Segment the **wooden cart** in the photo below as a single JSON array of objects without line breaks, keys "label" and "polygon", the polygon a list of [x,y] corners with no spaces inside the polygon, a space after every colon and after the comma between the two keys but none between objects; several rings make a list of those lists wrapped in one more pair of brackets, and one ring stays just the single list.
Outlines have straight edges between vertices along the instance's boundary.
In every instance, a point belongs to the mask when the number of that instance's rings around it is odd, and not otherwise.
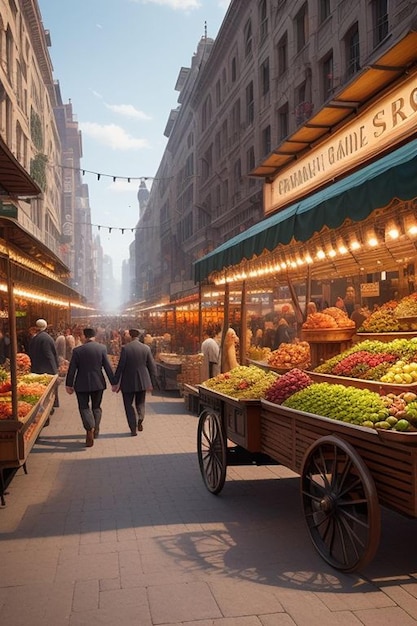
[{"label": "wooden cart", "polygon": [[375,555],[380,539],[381,505],[410,517],[417,517],[417,433],[375,430],[291,409],[263,400],[256,401],[238,400],[200,386],[200,414],[198,428],[197,448],[200,470],[207,489],[217,495],[224,486],[227,466],[240,459],[242,448],[246,455],[252,451],[251,463],[279,463],[300,474],[302,506],[310,537],[315,547],[324,560],[337,569],[347,572],[363,568]]},{"label": "wooden cart", "polygon": [[56,389],[58,382],[58,375],[53,375],[44,393],[26,416],[20,419],[6,419],[0,420],[0,501],[3,506],[5,505],[5,489],[16,472],[21,466],[27,474],[26,463],[27,458],[41,431],[49,417],[54,404]]}]

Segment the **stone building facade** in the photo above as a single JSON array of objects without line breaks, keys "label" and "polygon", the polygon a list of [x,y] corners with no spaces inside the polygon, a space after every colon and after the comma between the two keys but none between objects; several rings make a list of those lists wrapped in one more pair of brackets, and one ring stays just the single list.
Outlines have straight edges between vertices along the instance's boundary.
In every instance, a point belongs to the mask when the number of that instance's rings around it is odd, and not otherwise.
[{"label": "stone building facade", "polygon": [[69,283],[74,290],[86,296],[91,301],[91,294],[96,293],[97,269],[94,264],[88,187],[81,181],[80,164],[82,153],[81,134],[70,103],[64,104],[61,97],[59,82],[54,80],[51,60],[48,49],[51,45],[50,33],[44,28],[37,0],[8,0],[0,4],[0,128],[0,137],[17,160],[39,186],[41,193],[33,197],[16,196],[12,198],[2,191],[0,199],[3,203],[13,204],[17,213],[17,220],[20,225],[62,261],[70,271],[71,277]]},{"label": "stone building facade", "polygon": [[[335,96],[365,68],[369,67],[397,42],[405,30],[413,27],[417,14],[416,5],[405,0],[264,0],[253,2],[232,0],[215,42],[205,37],[200,41],[190,69],[182,67],[177,84],[179,108],[171,112],[166,129],[169,140],[153,185],[147,207],[140,221],[137,239],[135,300],[140,301],[169,301],[194,289],[192,262],[263,218],[262,176],[254,177],[251,173],[274,151],[283,145],[291,157],[291,146],[309,148],[308,135],[309,120],[325,106],[328,111]],[[354,115],[358,103],[352,101],[343,105]],[[305,131],[297,138],[297,130]]]}]

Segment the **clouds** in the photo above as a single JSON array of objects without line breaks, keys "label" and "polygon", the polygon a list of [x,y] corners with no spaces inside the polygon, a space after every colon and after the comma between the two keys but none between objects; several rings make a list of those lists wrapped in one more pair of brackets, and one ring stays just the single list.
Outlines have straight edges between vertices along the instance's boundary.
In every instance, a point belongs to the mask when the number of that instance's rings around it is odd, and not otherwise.
[{"label": "clouds", "polygon": [[119,104],[121,105],[113,104],[106,104],[105,105],[108,109],[117,114],[128,118],[140,120],[145,121],[153,119],[143,111],[136,109],[132,104]]},{"label": "clouds", "polygon": [[188,11],[191,9],[196,9],[201,8],[202,4],[199,0],[130,0],[133,2],[143,4],[155,4],[161,6],[170,8],[175,10],[179,10]]},{"label": "clouds", "polygon": [[80,122],[79,127],[83,134],[103,145],[115,150],[137,150],[149,147],[148,141],[144,139],[136,138],[132,136],[121,127],[115,124],[100,124],[93,122]]}]

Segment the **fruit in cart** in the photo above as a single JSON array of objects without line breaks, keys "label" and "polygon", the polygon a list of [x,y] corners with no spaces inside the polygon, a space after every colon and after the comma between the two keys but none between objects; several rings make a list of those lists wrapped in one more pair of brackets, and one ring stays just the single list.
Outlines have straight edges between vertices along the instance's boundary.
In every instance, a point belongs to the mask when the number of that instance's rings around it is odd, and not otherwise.
[{"label": "fruit in cart", "polygon": [[[417,341],[413,339],[396,339],[390,342],[383,342],[375,340],[367,340],[356,344],[346,351],[329,359],[314,369],[314,372],[384,382],[390,382],[394,384],[413,383],[417,382],[417,372],[413,363],[417,361]],[[386,381],[384,377],[392,367],[398,367]],[[403,378],[395,380],[395,375],[399,375],[408,374]]]},{"label": "fruit in cart", "polygon": [[386,374],[381,377],[381,382],[392,384],[411,384],[417,382],[417,362],[406,363],[400,360],[387,370]]},{"label": "fruit in cart", "polygon": [[298,366],[308,367],[310,363],[310,346],[308,342],[304,341],[292,343],[282,343],[279,348],[271,352],[267,359],[268,366],[281,369],[286,368],[290,369]]},{"label": "fruit in cart", "polygon": [[276,379],[277,374],[266,371],[254,365],[246,366],[240,365],[227,372],[220,374],[203,382],[202,386],[223,394],[239,399],[258,399],[263,397],[266,391]]},{"label": "fruit in cart", "polygon": [[25,372],[30,372],[31,365],[31,361],[29,356],[25,353],[17,353],[16,356],[16,365],[18,372],[27,373]]},{"label": "fruit in cart", "polygon": [[339,384],[323,383],[314,383],[287,398],[282,404],[290,408],[369,428],[406,431],[417,430],[408,419],[402,418],[395,422],[389,419],[390,415],[389,409],[390,403],[394,403],[397,397],[393,394],[384,397],[370,390],[353,387],[347,387]]},{"label": "fruit in cart", "polygon": [[312,384],[312,380],[306,373],[299,369],[295,368],[282,375],[274,381],[265,394],[265,399],[276,404],[281,404],[289,397],[298,391]]}]

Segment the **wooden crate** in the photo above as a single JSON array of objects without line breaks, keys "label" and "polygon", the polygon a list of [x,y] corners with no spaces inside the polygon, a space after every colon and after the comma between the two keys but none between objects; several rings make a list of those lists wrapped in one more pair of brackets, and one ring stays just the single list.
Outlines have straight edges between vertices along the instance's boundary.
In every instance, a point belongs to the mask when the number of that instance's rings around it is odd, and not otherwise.
[{"label": "wooden crate", "polygon": [[261,451],[296,472],[300,473],[305,454],[310,445],[325,435],[335,435],[351,444],[366,464],[374,479],[380,504],[411,517],[417,517],[417,432],[403,433],[394,431],[374,430],[287,408],[261,399]]}]

